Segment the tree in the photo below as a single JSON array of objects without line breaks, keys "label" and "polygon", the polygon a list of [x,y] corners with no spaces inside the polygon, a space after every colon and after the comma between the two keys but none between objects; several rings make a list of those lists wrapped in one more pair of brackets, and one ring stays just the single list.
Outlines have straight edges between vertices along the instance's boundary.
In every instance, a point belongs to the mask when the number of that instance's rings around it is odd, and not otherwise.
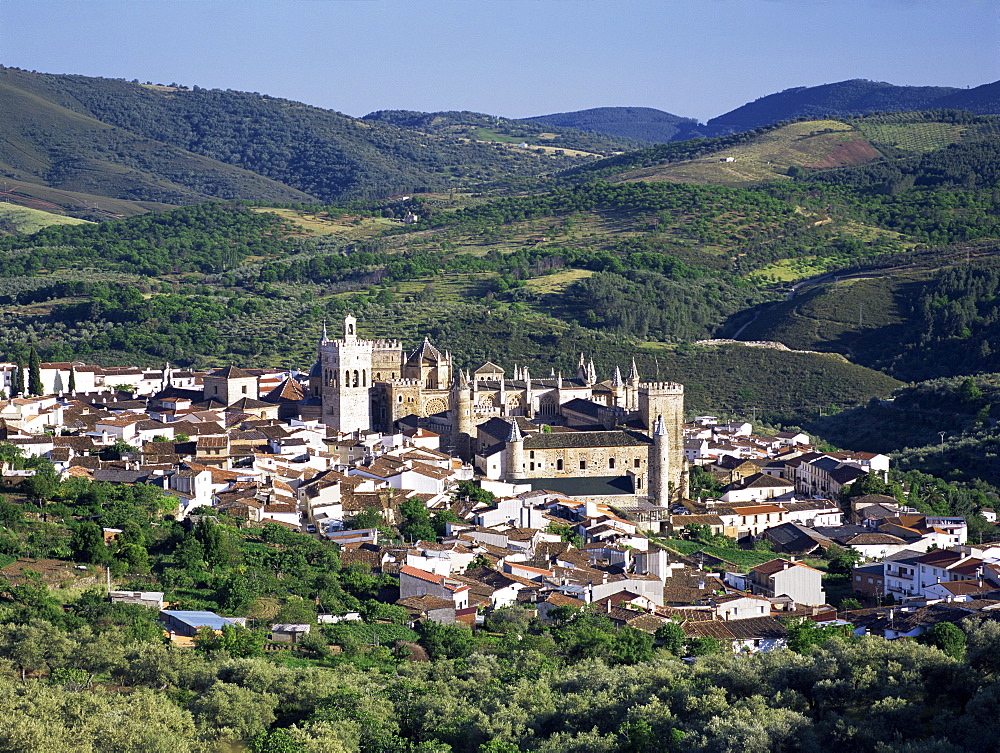
[{"label": "tree", "polygon": [[984,395],[973,377],[967,377],[962,383],[958,391],[958,395],[964,405],[969,407],[976,408]]},{"label": "tree", "polygon": [[68,391],[71,393],[75,393],[77,388],[76,381],[75,367],[71,366],[69,378],[68,383]]},{"label": "tree", "polygon": [[810,620],[800,619],[791,622],[787,625],[788,630],[787,647],[797,653],[808,653],[815,646],[822,646],[833,637],[848,638],[853,635],[851,625],[836,625],[820,626]]},{"label": "tree", "polygon": [[41,377],[40,360],[35,345],[31,344],[29,352],[28,363],[29,376],[28,377],[28,392],[30,395],[39,396],[43,394],[43,387]]},{"label": "tree", "polygon": [[546,531],[560,536],[561,541],[572,544],[575,548],[582,548],[584,541],[582,536],[576,532],[573,526],[569,524],[553,523],[547,526]]},{"label": "tree", "polygon": [[137,452],[137,448],[128,444],[123,438],[117,438],[113,444],[101,449],[100,454],[101,459],[112,461],[121,459],[124,454]]},{"label": "tree", "polygon": [[101,528],[91,521],[85,521],[79,524],[73,535],[70,546],[76,559],[97,564],[107,564],[110,560],[110,555],[106,546]]},{"label": "tree", "polygon": [[653,657],[654,636],[639,630],[629,627],[624,627],[617,631],[613,648],[612,661],[617,664],[633,665],[648,661]]},{"label": "tree", "polygon": [[243,658],[261,656],[266,636],[235,625],[224,625],[219,633],[206,626],[199,629],[194,639],[195,650],[205,654],[218,651],[224,651],[232,657],[239,657]]},{"label": "tree", "polygon": [[655,636],[656,639],[665,650],[677,656],[681,655],[687,639],[686,635],[681,627],[677,622],[669,621],[657,629]]},{"label": "tree", "polygon": [[301,751],[306,751],[305,745],[291,736],[287,730],[279,728],[260,733],[251,739],[248,748],[253,753],[297,753]]},{"label": "tree", "polygon": [[466,480],[458,482],[456,494],[456,498],[467,498],[473,501],[491,505],[495,502],[497,498],[493,493],[486,490],[472,481]]},{"label": "tree", "polygon": [[264,732],[275,720],[275,711],[279,697],[270,693],[259,693],[239,685],[216,681],[207,691],[197,696],[191,704],[191,709],[200,726],[229,737],[242,740],[251,739]]},{"label": "tree", "polygon": [[862,560],[862,555],[851,547],[844,548],[836,546],[831,546],[827,553],[829,564],[829,572],[834,574],[851,575],[855,566]]},{"label": "tree", "polygon": [[688,640],[686,653],[692,656],[703,656],[722,652],[722,645],[718,640],[708,637],[699,637]]},{"label": "tree", "polygon": [[419,628],[421,645],[425,648],[432,659],[451,659],[466,658],[471,655],[475,644],[471,631],[467,628],[456,625],[446,625],[428,621],[421,624]]},{"label": "tree", "polygon": [[446,508],[436,512],[432,517],[432,522],[437,536],[442,537],[446,535],[447,529],[446,527],[448,523],[457,523],[462,522],[455,512],[450,509]]},{"label": "tree", "polygon": [[385,524],[385,519],[380,509],[375,507],[369,507],[357,514],[351,522],[351,528],[356,530],[376,528]]},{"label": "tree", "polygon": [[50,462],[46,461],[37,467],[33,476],[29,477],[25,483],[25,489],[28,495],[40,505],[44,502],[53,498],[59,490],[60,483],[54,468]]},{"label": "tree", "polygon": [[20,506],[9,502],[0,494],[0,524],[9,529],[17,529],[24,521],[24,517],[23,512]]},{"label": "tree", "polygon": [[11,397],[16,397],[24,393],[25,389],[24,380],[24,367],[19,360],[17,361],[12,375],[11,392]]},{"label": "tree", "polygon": [[400,513],[404,520],[400,527],[401,532],[405,538],[411,541],[423,540],[432,542],[436,541],[437,535],[428,510],[425,504],[420,499],[414,498],[404,501],[400,506]]},{"label": "tree", "polygon": [[961,659],[965,652],[967,641],[966,634],[957,626],[951,623],[942,622],[936,624],[928,631],[919,637],[920,642],[937,647],[949,656],[956,659]]},{"label": "tree", "polygon": [[201,518],[193,529],[193,535],[202,544],[205,562],[211,566],[224,565],[229,561],[229,553],[226,548],[221,527],[207,518]]}]

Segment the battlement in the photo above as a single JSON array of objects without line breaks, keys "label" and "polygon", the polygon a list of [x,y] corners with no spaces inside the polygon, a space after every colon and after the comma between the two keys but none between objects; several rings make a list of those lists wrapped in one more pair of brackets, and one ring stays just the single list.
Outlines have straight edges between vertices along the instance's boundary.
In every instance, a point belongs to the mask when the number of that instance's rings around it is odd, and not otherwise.
[{"label": "battlement", "polygon": [[422,385],[421,380],[413,379],[398,378],[396,379],[387,380],[387,384],[398,387],[417,387]]},{"label": "battlement", "polygon": [[372,340],[371,342],[374,349],[381,350],[387,350],[402,351],[402,346],[401,341],[395,340]]},{"label": "battlement", "polygon": [[652,392],[656,392],[662,394],[672,394],[683,395],[684,389],[682,384],[670,382],[654,382],[652,383],[640,383],[638,388],[641,394],[644,392],[648,394]]},{"label": "battlement", "polygon": [[368,348],[373,345],[373,341],[361,339],[347,340],[342,338],[338,339],[331,339],[326,342],[321,342],[319,345],[320,351],[325,350],[340,349],[345,347],[349,347],[355,349],[361,348],[362,349]]}]

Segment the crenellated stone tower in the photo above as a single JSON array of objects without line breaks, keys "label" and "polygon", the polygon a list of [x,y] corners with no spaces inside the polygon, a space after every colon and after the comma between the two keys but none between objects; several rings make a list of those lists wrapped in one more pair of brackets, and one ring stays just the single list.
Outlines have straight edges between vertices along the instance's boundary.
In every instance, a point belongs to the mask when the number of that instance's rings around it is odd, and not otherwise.
[{"label": "crenellated stone tower", "polygon": [[369,389],[372,378],[372,367],[374,342],[357,338],[356,318],[348,315],[344,321],[343,338],[330,340],[325,333],[318,347],[322,372],[322,422],[341,432],[351,432],[370,429],[371,423]]},{"label": "crenellated stone tower", "polygon": [[[663,432],[662,440],[666,446],[666,451],[663,461],[663,472],[667,487],[667,498],[674,499],[687,496],[687,476],[683,446],[684,394],[683,385],[668,382],[640,383],[638,387],[638,408],[639,416],[645,427],[654,434],[662,422]],[[651,498],[653,480],[651,471],[650,485]]]}]

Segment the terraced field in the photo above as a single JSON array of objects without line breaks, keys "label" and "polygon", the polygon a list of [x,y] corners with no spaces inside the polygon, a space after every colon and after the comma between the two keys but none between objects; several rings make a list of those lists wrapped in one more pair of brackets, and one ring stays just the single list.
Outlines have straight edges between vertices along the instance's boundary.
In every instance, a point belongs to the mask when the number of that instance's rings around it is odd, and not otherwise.
[{"label": "terraced field", "polygon": [[890,147],[916,153],[930,152],[961,140],[969,129],[965,126],[957,124],[930,122],[922,123],[881,123],[862,121],[858,126],[858,131],[876,147]]}]

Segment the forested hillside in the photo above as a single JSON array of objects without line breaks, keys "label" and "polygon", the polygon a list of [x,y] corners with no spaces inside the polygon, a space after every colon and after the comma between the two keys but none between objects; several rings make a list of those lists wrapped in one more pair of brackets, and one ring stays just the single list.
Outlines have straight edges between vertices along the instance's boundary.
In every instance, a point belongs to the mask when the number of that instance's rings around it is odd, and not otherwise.
[{"label": "forested hillside", "polygon": [[557,113],[524,118],[522,122],[577,129],[645,142],[661,143],[684,140],[700,136],[698,123],[695,119],[687,118],[651,108],[641,107],[600,107],[580,111]]},{"label": "forested hillside", "polygon": [[797,87],[759,98],[729,112],[710,119],[706,124],[712,134],[739,132],[795,118],[844,117],[878,111],[905,111],[934,109],[941,98],[958,93],[960,90],[950,87],[929,87],[899,86],[860,79],[839,82],[811,87]]},{"label": "forested hillside", "polygon": [[430,113],[398,110],[380,110],[364,116],[362,120],[382,122],[421,132],[465,137],[473,140],[525,145],[536,150],[540,148],[545,150],[570,149],[604,155],[643,147],[642,141],[633,137],[621,136],[599,132],[594,129],[585,129],[574,126],[547,122],[535,122],[531,119],[517,120],[466,111],[451,111]]},{"label": "forested hillside", "polygon": [[939,476],[968,482],[978,480],[1000,486],[1000,438],[995,428],[1000,415],[1000,374],[983,373],[973,377],[965,376],[927,380],[896,391],[890,401],[873,401],[867,405],[832,415],[810,418],[803,426],[834,443],[848,444],[874,452],[893,453],[894,465],[902,471],[918,469]]},{"label": "forested hillside", "polygon": [[[17,150],[1,150],[0,161],[8,160],[21,176],[86,192],[89,178],[107,181],[109,172],[118,186],[114,196],[180,203],[207,198],[298,201],[314,197],[324,201],[348,197],[381,197],[405,191],[470,185],[513,176],[535,175],[575,165],[582,157],[520,149],[507,144],[479,142],[453,136],[429,135],[371,120],[360,120],[335,112],[255,93],[142,85],[124,80],[38,74],[3,67],[0,71],[0,111],[18,114],[0,121],[0,133],[7,142],[21,145]],[[174,182],[187,187],[188,194],[169,190]],[[139,170],[144,180],[129,179],[129,170]]]}]

